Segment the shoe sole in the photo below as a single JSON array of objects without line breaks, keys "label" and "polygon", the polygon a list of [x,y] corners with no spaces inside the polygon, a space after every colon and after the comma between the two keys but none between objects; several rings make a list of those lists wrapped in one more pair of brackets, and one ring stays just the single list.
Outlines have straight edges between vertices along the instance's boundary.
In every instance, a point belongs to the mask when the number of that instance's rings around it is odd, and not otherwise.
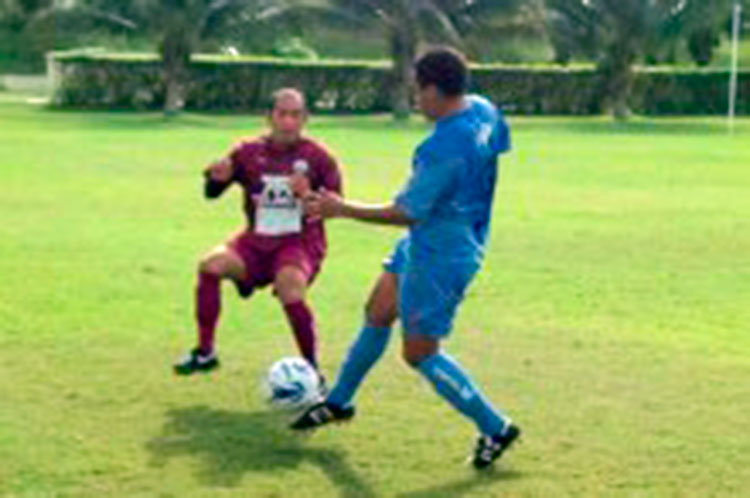
[{"label": "shoe sole", "polygon": [[352,414],[351,416],[343,418],[336,418],[324,424],[313,426],[306,428],[295,428],[291,426],[289,428],[293,431],[301,433],[309,433],[321,428],[325,426],[345,424],[351,422],[354,418],[355,414]]},{"label": "shoe sole", "polygon": [[173,373],[178,376],[184,376],[182,377],[190,376],[196,374],[206,374],[218,369],[220,366],[219,364],[206,368],[197,368],[187,371],[188,370],[182,371],[177,368],[178,367],[173,367]]},{"label": "shoe sole", "polygon": [[519,432],[517,436],[508,443],[508,445],[503,448],[500,453],[489,462],[482,466],[477,466],[473,457],[469,456],[466,463],[471,466],[478,471],[484,471],[493,468],[493,464],[497,461],[508,451],[514,447],[517,443],[521,442],[521,432]]},{"label": "shoe sole", "polygon": [[324,424],[310,427],[306,428],[296,428],[290,427],[291,430],[300,433],[311,433],[326,426],[339,425],[346,424],[352,422],[353,417],[342,419],[335,419],[331,421]]}]

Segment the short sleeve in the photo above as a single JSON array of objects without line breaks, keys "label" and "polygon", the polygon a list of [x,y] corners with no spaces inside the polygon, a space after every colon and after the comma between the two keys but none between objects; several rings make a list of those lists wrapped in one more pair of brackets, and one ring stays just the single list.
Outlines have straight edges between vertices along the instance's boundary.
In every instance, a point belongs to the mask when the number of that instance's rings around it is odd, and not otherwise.
[{"label": "short sleeve", "polygon": [[509,127],[503,115],[500,113],[498,122],[496,124],[490,139],[492,148],[495,153],[500,154],[507,152],[511,149],[511,140]]},{"label": "short sleeve", "polygon": [[319,163],[321,178],[321,186],[328,190],[339,194],[343,194],[343,189],[341,173],[337,162],[327,151],[321,151]]},{"label": "short sleeve", "polygon": [[448,155],[441,157],[435,153],[417,153],[415,158],[412,175],[394,200],[395,204],[410,218],[414,220],[422,220],[429,216],[438,200],[446,194],[455,183],[457,173],[464,161],[460,156]]},{"label": "short sleeve", "polygon": [[246,160],[246,157],[248,152],[248,148],[245,143],[240,143],[232,148],[228,156],[232,166],[232,178],[229,183],[234,182],[243,183],[243,173],[244,169],[243,165]]}]

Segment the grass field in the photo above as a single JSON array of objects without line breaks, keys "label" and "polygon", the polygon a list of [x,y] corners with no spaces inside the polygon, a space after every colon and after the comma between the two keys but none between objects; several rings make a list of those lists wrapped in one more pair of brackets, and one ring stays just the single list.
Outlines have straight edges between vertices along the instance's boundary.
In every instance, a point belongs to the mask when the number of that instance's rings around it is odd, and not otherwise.
[{"label": "grass field", "polygon": [[[508,409],[525,431],[525,439],[494,472],[479,477],[462,463],[475,435],[472,426],[446,407],[401,360],[395,342],[359,394],[359,418],[352,424],[301,438],[286,432],[283,419],[267,410],[257,393],[257,380],[272,361],[295,350],[278,305],[266,292],[245,303],[227,285],[218,341],[225,367],[216,375],[191,379],[173,378],[169,363],[193,343],[192,290],[196,258],[242,222],[237,191],[215,204],[202,201],[199,169],[242,135],[259,131],[260,118],[189,115],[167,122],[158,115],[57,112],[6,101],[0,112],[0,496],[58,496],[429,497],[452,496],[541,497],[699,497],[750,496],[750,121],[743,120],[732,138],[718,119],[640,120],[620,126],[603,119],[513,118],[515,151],[503,161],[488,263],[463,307],[448,350],[465,363],[493,400]],[[336,221],[330,225],[331,253],[312,295],[322,327],[324,366],[332,376],[358,325],[365,293],[399,231]],[[341,155],[350,195],[371,201],[385,199],[402,183],[411,149],[425,132],[424,125],[395,126],[386,118],[325,118],[315,119],[310,130]]]}]

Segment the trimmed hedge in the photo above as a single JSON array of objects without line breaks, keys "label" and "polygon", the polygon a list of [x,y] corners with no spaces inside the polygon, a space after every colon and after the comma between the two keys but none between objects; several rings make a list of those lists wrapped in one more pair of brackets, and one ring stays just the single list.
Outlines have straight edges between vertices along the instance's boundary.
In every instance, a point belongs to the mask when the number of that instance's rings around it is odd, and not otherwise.
[{"label": "trimmed hedge", "polygon": [[[641,110],[644,114],[665,115],[714,114],[726,114],[728,110],[728,90],[730,71],[706,70],[674,69],[642,69],[636,79],[634,93],[634,108]],[[750,115],[750,71],[742,71],[739,75],[737,106],[737,114]]]},{"label": "trimmed hedge", "polygon": [[601,113],[601,108],[597,92],[598,78],[593,67],[533,67],[477,66],[472,69],[472,79],[475,90],[502,104],[506,111],[517,114],[535,115],[540,114],[563,114],[584,115]]},{"label": "trimmed hedge", "polygon": [[[303,90],[315,111],[355,113],[382,112],[389,110],[392,81],[389,62],[383,61],[295,61],[284,59],[197,55],[193,57],[190,68],[190,80],[186,96],[186,108],[197,110],[259,110],[264,109],[273,90],[282,86],[295,86]],[[50,54],[48,69],[55,83],[54,104],[63,107],[141,109],[158,109],[163,105],[165,92],[161,81],[159,60],[152,54],[112,54],[95,51],[77,51]],[[565,114],[584,115],[601,113],[598,76],[593,66],[529,66],[475,65],[472,70],[474,89],[500,103],[510,112],[518,114]],[[726,114],[729,72],[703,69],[661,68],[638,69],[631,102],[632,110],[642,114]],[[750,114],[750,70],[740,73],[738,114]]]}]

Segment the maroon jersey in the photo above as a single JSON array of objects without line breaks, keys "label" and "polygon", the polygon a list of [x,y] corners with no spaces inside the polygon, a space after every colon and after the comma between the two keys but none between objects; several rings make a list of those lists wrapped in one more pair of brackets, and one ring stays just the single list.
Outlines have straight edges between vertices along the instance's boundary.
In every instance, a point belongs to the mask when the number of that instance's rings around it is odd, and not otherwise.
[{"label": "maroon jersey", "polygon": [[[241,185],[244,191],[244,207],[249,231],[254,232],[253,240],[256,245],[265,249],[273,249],[292,239],[302,239],[308,247],[316,252],[322,257],[326,249],[326,240],[323,222],[320,218],[301,217],[299,233],[287,233],[279,235],[264,233],[257,225],[256,215],[269,197],[290,195],[287,189],[275,190],[268,184],[286,179],[295,173],[305,174],[313,191],[323,188],[340,194],[342,190],[341,177],[337,163],[323,147],[311,139],[303,138],[293,145],[283,146],[274,143],[267,136],[255,139],[243,141],[234,148],[229,156],[233,166],[233,180]],[[294,199],[286,199],[291,203],[299,201]]]}]

